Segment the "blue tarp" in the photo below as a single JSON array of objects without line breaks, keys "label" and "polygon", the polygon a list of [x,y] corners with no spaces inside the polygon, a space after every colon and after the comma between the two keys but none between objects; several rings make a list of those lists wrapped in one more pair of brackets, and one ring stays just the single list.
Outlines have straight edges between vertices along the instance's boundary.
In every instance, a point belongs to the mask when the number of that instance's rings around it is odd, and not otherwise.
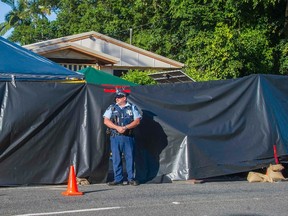
[{"label": "blue tarp", "polygon": [[82,79],[84,75],[69,70],[51,61],[46,58],[32,52],[18,45],[7,40],[0,36],[0,80],[9,80],[13,79],[20,80],[52,80],[75,79]]}]

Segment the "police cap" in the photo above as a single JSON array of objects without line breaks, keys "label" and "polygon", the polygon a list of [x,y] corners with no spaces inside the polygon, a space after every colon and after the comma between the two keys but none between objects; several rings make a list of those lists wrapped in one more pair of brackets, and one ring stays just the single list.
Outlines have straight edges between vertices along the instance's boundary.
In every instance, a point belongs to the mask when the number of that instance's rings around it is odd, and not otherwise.
[{"label": "police cap", "polygon": [[116,90],[115,98],[119,98],[126,97],[129,95],[122,90]]}]

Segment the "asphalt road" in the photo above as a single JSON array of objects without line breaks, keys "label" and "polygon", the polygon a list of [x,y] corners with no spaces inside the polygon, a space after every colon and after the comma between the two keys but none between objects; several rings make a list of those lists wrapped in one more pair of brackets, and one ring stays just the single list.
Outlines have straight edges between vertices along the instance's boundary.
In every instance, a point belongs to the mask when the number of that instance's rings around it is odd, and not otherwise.
[{"label": "asphalt road", "polygon": [[17,215],[21,216],[36,215],[56,215],[89,216],[93,215],[126,216],[144,215],[147,216],[158,215],[173,216],[177,215],[186,216],[245,216],[271,216],[288,215],[288,182],[270,183],[249,183],[245,181],[212,182],[200,184],[193,184],[189,181],[183,181],[174,183],[160,184],[145,184],[137,186],[118,186],[112,187],[105,184],[97,184],[85,186],[78,186],[79,191],[84,192],[84,195],[71,197],[61,195],[61,192],[66,191],[67,185],[56,186],[0,187],[0,216]]}]

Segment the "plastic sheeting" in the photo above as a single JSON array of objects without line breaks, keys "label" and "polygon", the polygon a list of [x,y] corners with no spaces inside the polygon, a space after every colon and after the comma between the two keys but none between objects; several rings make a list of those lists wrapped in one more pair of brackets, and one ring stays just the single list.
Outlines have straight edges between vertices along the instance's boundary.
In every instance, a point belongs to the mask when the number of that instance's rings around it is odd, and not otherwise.
[{"label": "plastic sheeting", "polygon": [[140,131],[137,137],[141,151],[140,155],[144,155],[140,164],[141,168],[140,179],[162,180],[184,180],[193,178],[200,179],[243,172],[264,167],[270,163],[274,163],[273,154],[273,144],[277,146],[278,156],[287,156],[288,135],[287,130],[288,120],[287,116],[288,106],[288,94],[287,77],[267,75],[253,75],[245,78],[232,80],[196,83],[150,86],[144,86],[133,89],[132,100],[142,109],[145,119],[139,127]]},{"label": "plastic sheeting", "polygon": [[[140,125],[135,131],[137,144],[136,159],[136,174],[140,182],[170,182],[174,180],[181,180],[206,178],[243,172],[265,167],[274,162],[272,145],[276,145],[278,154],[282,158],[287,155],[288,134],[287,129],[288,94],[287,77],[267,75],[253,75],[244,78],[232,80],[195,83],[175,84],[167,84],[151,86],[139,86],[131,87],[131,94],[128,99],[137,105],[143,111],[143,118]],[[102,115],[107,107],[113,100],[113,94],[104,92],[103,87],[89,84],[78,84],[27,82],[18,82],[14,85],[3,81],[0,85],[1,104],[0,123],[0,185],[47,184],[57,184],[66,182],[70,164],[74,165],[78,177],[84,177],[95,183],[105,182],[109,171],[109,145],[106,138]]]},{"label": "plastic sheeting", "polygon": [[68,178],[69,166],[74,165],[78,176],[90,176],[93,174],[94,181],[98,182],[105,181],[106,175],[108,168],[107,160],[109,152],[104,144],[102,132],[103,130],[103,124],[100,118],[103,105],[102,95],[96,93],[100,91],[103,95],[103,89],[95,90],[93,86],[89,87],[85,84],[45,83],[47,82],[16,82],[16,88],[10,83],[0,83],[1,103],[0,128],[0,173],[0,185],[47,184],[54,184],[66,182]]},{"label": "plastic sheeting", "polygon": [[80,73],[84,74],[86,82],[92,84],[101,85],[105,84],[117,86],[121,85],[122,86],[138,86],[138,84],[133,83],[126,80],[122,79],[121,78],[97,69],[91,67],[87,67],[79,71]]},{"label": "plastic sheeting", "polygon": [[75,79],[83,79],[83,75],[69,70],[51,61],[46,58],[32,52],[18,45],[7,40],[0,36],[0,80],[4,81],[17,80],[52,80]]}]

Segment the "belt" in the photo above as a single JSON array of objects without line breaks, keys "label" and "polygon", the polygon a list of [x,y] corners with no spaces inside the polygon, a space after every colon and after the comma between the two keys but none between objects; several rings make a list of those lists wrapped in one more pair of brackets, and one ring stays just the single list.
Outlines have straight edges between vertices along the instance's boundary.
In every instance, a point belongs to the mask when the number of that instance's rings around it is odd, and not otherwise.
[{"label": "belt", "polygon": [[126,134],[116,133],[112,133],[111,132],[110,137],[120,136],[133,137],[133,135],[131,134]]}]

